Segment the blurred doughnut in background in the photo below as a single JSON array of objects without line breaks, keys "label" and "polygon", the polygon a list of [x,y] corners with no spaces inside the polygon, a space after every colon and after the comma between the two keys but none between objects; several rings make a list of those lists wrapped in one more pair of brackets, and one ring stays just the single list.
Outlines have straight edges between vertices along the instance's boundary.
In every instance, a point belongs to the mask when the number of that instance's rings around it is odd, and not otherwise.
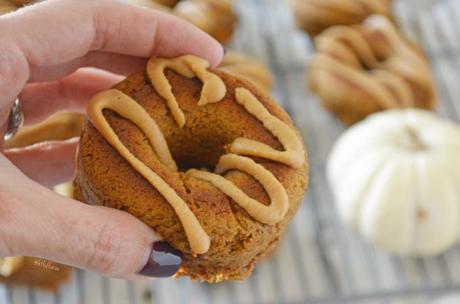
[{"label": "blurred doughnut in background", "polygon": [[250,81],[259,87],[259,88],[268,93],[272,90],[273,86],[274,78],[270,70],[261,63],[255,59],[240,53],[232,51],[228,51],[225,55],[221,64],[218,69],[223,71],[246,79]]},{"label": "blurred doughnut in background", "polygon": [[212,36],[220,42],[225,43],[229,41],[233,35],[237,21],[237,17],[233,7],[233,0],[183,0],[179,1],[171,0],[124,0],[125,3],[156,9],[160,9],[180,17],[188,21],[198,27]]},{"label": "blurred doughnut in background", "polygon": [[290,0],[292,11],[298,27],[308,33],[309,35],[314,36],[322,32],[326,28],[336,25],[348,25],[360,23],[369,16],[375,14],[380,14],[392,18],[392,0]]},{"label": "blurred doughnut in background", "polygon": [[5,149],[17,148],[29,146],[40,142],[51,141],[58,141],[80,136],[81,127],[84,121],[84,114],[65,112],[58,112],[39,124],[28,127],[24,127],[10,140],[5,143]]}]

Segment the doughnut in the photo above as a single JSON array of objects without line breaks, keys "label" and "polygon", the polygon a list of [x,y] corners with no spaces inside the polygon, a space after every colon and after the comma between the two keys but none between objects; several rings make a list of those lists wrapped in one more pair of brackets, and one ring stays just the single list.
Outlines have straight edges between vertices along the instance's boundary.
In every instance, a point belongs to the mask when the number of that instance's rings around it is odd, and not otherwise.
[{"label": "doughnut", "polygon": [[0,0],[0,15],[15,11],[17,8],[18,10],[18,6],[11,2],[6,0]]},{"label": "doughnut", "polygon": [[183,0],[178,3],[174,9],[175,14],[190,22],[209,34],[222,43],[228,42],[232,36],[237,22],[237,18],[233,9],[233,0]]},{"label": "doughnut", "polygon": [[392,14],[391,9],[392,0],[290,0],[291,5],[295,20],[299,28],[303,30],[312,36],[317,35],[327,28],[336,25],[350,25],[360,23],[370,15],[375,14],[380,14],[391,18]]},{"label": "doughnut", "polygon": [[273,81],[273,76],[269,69],[260,63],[256,60],[245,55],[232,51],[227,51],[218,69],[220,70],[236,76],[242,77],[256,85],[261,89],[268,93],[272,90],[274,79]]},{"label": "doughnut", "polygon": [[312,59],[309,68],[309,85],[312,91],[317,94],[323,107],[332,113],[346,125],[352,124],[375,112],[389,109],[413,107],[429,109],[434,109],[437,103],[437,96],[433,78],[428,61],[419,47],[405,38],[386,17],[379,15],[374,15],[367,18],[362,24],[355,26],[339,26],[331,27],[315,38],[317,53]]},{"label": "doughnut", "polygon": [[174,7],[177,3],[180,0],[148,0],[146,1],[151,1],[159,4],[162,5],[170,7]]},{"label": "doughnut", "polygon": [[207,61],[190,55],[171,59],[151,58],[145,71],[132,75],[111,89],[100,93],[91,100],[87,109],[88,118],[83,128],[77,160],[77,173],[74,181],[75,197],[85,203],[112,207],[129,212],[149,226],[163,239],[183,253],[183,264],[177,276],[186,275],[193,279],[211,282],[244,279],[250,275],[256,263],[275,247],[287,225],[299,207],[307,185],[308,160],[301,137],[288,115],[270,98],[249,81],[218,70],[210,69]]},{"label": "doughnut", "polygon": [[182,0],[178,1],[158,0],[123,0],[124,2],[149,8],[159,9],[179,17],[193,24],[209,34],[222,43],[228,42],[232,36],[236,26],[237,18],[233,8],[233,0]]},{"label": "doughnut", "polygon": [[57,141],[64,140],[79,136],[84,120],[85,116],[79,113],[63,112],[58,112],[45,120],[35,125],[21,128],[18,133],[4,144],[5,149],[26,147],[37,143],[49,141]]},{"label": "doughnut", "polygon": [[56,292],[60,285],[70,280],[72,269],[71,267],[38,258],[26,257],[10,257],[8,258],[0,258],[0,283],[4,283],[8,285],[19,285],[42,289],[47,291]]},{"label": "doughnut", "polygon": [[16,5],[20,6],[36,2],[40,1],[38,0],[10,0],[8,1]]}]

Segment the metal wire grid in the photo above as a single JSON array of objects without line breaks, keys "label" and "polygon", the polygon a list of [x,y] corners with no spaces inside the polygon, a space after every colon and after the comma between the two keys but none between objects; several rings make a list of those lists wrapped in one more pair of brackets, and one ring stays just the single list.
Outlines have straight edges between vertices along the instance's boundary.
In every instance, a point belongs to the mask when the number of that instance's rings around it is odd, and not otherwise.
[{"label": "metal wire grid", "polygon": [[[309,148],[311,164],[311,180],[309,192],[301,209],[292,224],[275,257],[258,266],[253,276],[245,282],[210,285],[191,282],[187,279],[132,283],[111,279],[103,279],[97,274],[81,271],[76,272],[71,282],[54,295],[21,288],[8,289],[4,297],[0,289],[0,302],[11,303],[101,303],[105,304],[128,303],[283,303],[389,303],[430,303],[435,296],[460,289],[460,272],[455,270],[460,263],[460,248],[455,248],[439,258],[413,259],[393,257],[375,250],[342,227],[335,213],[332,197],[327,188],[324,173],[327,154],[343,128],[321,109],[313,96],[305,90],[305,68],[313,52],[311,44],[304,34],[294,30],[291,14],[285,2],[277,0],[239,0],[237,4],[240,17],[240,27],[233,48],[255,56],[269,65],[278,78],[274,95],[291,115],[304,136]],[[440,106],[441,115],[458,121],[460,117],[460,102],[456,102],[456,98],[460,98],[460,87],[456,83],[460,76],[460,0],[431,1],[411,0],[400,0],[395,6],[402,27],[407,34],[423,45],[432,62],[442,102]]]}]

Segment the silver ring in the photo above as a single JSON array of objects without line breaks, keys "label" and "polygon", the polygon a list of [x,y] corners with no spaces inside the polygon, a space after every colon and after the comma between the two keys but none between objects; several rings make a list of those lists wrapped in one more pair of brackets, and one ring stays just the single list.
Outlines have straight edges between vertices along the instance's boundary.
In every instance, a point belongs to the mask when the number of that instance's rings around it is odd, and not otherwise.
[{"label": "silver ring", "polygon": [[4,140],[6,141],[12,138],[19,130],[23,125],[24,121],[24,117],[23,113],[21,109],[21,105],[19,99],[16,99],[14,102],[10,112],[10,114],[8,122],[8,126],[6,132],[4,136]]}]

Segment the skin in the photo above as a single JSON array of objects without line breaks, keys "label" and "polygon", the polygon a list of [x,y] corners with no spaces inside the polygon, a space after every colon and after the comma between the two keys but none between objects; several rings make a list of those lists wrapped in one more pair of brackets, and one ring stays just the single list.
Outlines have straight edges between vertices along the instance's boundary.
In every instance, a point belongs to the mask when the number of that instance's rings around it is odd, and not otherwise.
[{"label": "skin", "polygon": [[[186,54],[193,54],[209,60],[214,67],[223,57],[223,47],[212,38],[191,25],[177,18],[154,10],[131,6],[107,0],[49,0],[0,17],[0,107],[0,133],[3,137],[12,103],[18,95],[21,101],[26,125],[37,123],[58,110],[84,111],[87,102],[95,93],[110,87],[126,75],[143,69],[148,58],[152,56],[174,57]],[[110,208],[90,206],[60,196],[48,189],[52,186],[68,180],[73,176],[75,151],[79,141],[70,140],[65,142],[51,142],[20,149],[4,150],[2,140],[0,144],[0,248],[0,256],[35,256],[98,272],[111,277],[130,278],[144,266],[151,251],[152,244],[157,238],[151,229],[129,214]]]}]

